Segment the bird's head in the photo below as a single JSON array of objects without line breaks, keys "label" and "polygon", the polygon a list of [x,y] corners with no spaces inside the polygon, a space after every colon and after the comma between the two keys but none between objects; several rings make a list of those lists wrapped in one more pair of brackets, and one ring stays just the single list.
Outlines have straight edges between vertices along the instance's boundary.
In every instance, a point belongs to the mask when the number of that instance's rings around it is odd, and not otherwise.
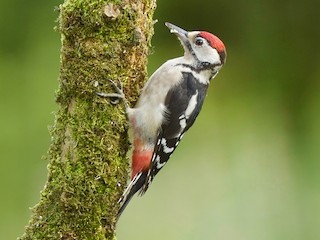
[{"label": "bird's head", "polygon": [[169,28],[171,33],[175,33],[181,42],[184,48],[185,53],[184,55],[194,66],[196,68],[200,70],[205,69],[217,71],[222,67],[226,60],[226,51],[225,47],[223,43],[219,38],[212,34],[208,32],[204,31],[193,31],[189,32],[181,28],[170,23],[164,23]]}]

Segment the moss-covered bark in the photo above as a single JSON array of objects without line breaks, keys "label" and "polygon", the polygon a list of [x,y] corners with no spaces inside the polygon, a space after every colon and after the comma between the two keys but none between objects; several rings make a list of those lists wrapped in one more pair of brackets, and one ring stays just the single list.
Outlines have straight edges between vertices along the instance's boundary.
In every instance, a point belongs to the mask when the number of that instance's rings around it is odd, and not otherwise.
[{"label": "moss-covered bark", "polygon": [[129,101],[133,104],[137,98],[139,90],[146,78],[147,57],[150,46],[150,40],[153,33],[153,21],[152,17],[155,7],[155,0],[128,0],[124,1],[116,0],[111,1],[95,0],[67,0],[60,6],[59,27],[62,38],[60,78],[60,85],[57,94],[57,103],[61,106],[56,115],[55,123],[51,130],[52,142],[47,156],[49,161],[47,182],[41,194],[40,202],[34,207],[32,217],[21,239],[115,239],[114,227],[118,207],[117,202],[125,187],[128,177],[128,160],[126,156],[129,145],[127,134],[128,125],[123,104],[114,105],[110,104],[110,100],[98,97],[94,92],[114,92],[113,88],[105,78],[122,81],[125,86],[124,90]]}]

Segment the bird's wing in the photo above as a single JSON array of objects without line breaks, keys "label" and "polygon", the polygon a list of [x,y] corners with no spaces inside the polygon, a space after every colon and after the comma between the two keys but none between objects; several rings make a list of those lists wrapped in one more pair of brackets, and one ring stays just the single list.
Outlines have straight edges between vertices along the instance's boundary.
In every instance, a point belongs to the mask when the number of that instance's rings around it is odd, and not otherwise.
[{"label": "bird's wing", "polygon": [[156,145],[154,149],[149,171],[144,185],[140,193],[141,194],[145,193],[145,192],[155,176],[167,162],[174,151],[180,142],[185,132],[192,126],[200,111],[209,85],[200,83],[193,75],[192,73],[184,72],[182,80],[178,85],[168,92],[165,102],[165,105],[167,109],[166,121],[162,125],[159,134],[157,138]]}]

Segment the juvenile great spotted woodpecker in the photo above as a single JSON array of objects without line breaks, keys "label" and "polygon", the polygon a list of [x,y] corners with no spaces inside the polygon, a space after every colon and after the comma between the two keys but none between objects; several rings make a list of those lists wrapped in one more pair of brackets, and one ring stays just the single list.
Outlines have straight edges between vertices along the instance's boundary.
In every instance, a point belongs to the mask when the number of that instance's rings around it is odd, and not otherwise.
[{"label": "juvenile great spotted woodpecker", "polygon": [[196,31],[188,32],[170,23],[164,24],[170,29],[171,33],[176,34],[184,49],[184,56],[169,60],[159,67],[146,83],[135,107],[130,108],[121,89],[111,80],[118,93],[104,94],[106,93],[96,93],[103,97],[118,97],[124,100],[126,107],[126,111],[130,126],[133,130],[133,139],[134,148],[132,158],[132,170],[131,181],[119,201],[120,207],[118,214],[118,219],[135,193],[140,190],[140,195],[145,193],[155,176],[167,162],[181,140],[187,130],[192,126],[202,107],[207,91],[210,82],[217,74],[226,61],[226,50],[222,41],[217,37],[209,32],[201,31]]}]

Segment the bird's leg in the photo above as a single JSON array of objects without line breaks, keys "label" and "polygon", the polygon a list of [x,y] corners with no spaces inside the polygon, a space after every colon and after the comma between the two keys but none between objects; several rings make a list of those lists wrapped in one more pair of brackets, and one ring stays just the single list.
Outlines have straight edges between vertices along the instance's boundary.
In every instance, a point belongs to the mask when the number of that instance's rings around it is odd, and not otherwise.
[{"label": "bird's leg", "polygon": [[[123,100],[126,108],[127,110],[129,107],[129,105],[127,100],[123,91],[123,85],[121,81],[119,81],[120,85],[120,88],[113,80],[106,78],[106,80],[107,80],[112,84],[116,91],[116,93],[110,93],[96,92],[97,95],[101,97],[108,98],[119,98]],[[112,104],[116,104],[120,101],[118,100],[114,101],[111,101]]]}]

